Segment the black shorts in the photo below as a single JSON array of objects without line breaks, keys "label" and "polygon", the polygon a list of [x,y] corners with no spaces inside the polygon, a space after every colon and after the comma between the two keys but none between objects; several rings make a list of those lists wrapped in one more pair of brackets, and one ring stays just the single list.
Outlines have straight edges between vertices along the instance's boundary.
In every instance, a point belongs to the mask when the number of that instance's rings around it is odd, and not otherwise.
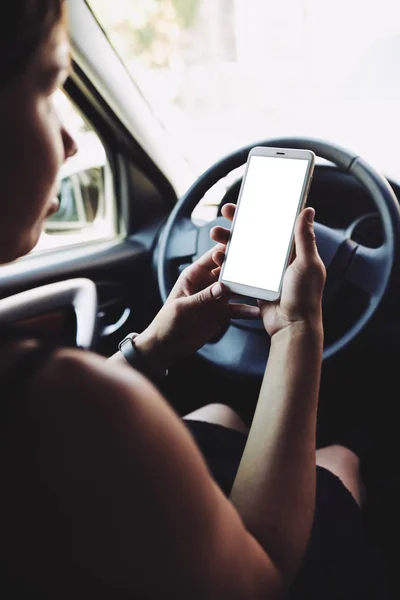
[{"label": "black shorts", "polygon": [[[391,597],[388,591],[383,563],[377,551],[370,542],[363,525],[361,512],[352,496],[339,479],[330,472],[318,466],[315,518],[312,532],[306,555],[296,581],[288,597],[292,600],[298,599],[311,600],[385,600]],[[194,421],[185,421],[203,454],[213,477],[227,497],[229,496],[246,442],[246,435],[217,425]]]}]

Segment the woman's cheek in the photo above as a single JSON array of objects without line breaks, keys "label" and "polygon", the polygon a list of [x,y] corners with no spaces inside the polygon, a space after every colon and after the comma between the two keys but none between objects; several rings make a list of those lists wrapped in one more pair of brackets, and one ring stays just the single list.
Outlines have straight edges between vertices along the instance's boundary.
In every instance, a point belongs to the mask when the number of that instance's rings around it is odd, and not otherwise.
[{"label": "woman's cheek", "polygon": [[25,232],[25,237],[27,241],[27,245],[30,246],[28,252],[34,248],[37,244],[44,230],[45,224],[45,214],[44,207],[42,204],[40,212],[37,209],[36,215],[36,219],[31,221],[30,227],[28,226]]}]

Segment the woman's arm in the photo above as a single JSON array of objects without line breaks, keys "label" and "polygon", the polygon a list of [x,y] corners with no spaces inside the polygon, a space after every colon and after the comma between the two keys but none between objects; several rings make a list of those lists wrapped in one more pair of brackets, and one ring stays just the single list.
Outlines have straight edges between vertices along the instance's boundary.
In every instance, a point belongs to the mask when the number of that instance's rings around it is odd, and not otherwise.
[{"label": "woman's arm", "polygon": [[232,500],[250,533],[257,539],[286,581],[290,582],[299,567],[307,545],[313,520],[315,492],[315,441],[317,408],[323,345],[321,300],[325,277],[325,271],[317,252],[313,230],[313,213],[308,209],[299,217],[296,227],[296,258],[286,273],[280,303],[260,303],[265,327],[272,337],[269,359],[249,437],[231,495]]},{"label": "woman's arm", "polygon": [[302,560],[310,534],[314,512],[315,480],[316,463],[315,458],[315,437],[322,348],[322,332],[317,329],[307,328],[300,325],[286,328],[273,336],[269,360],[248,440],[231,495],[231,499],[248,529],[256,538],[279,570],[288,580],[292,579]]}]

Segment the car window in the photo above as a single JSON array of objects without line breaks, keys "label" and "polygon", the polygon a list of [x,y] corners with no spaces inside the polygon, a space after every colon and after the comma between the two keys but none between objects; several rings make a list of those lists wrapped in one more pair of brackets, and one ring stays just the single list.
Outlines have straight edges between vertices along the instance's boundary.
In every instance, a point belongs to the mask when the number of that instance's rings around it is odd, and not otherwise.
[{"label": "car window", "polygon": [[60,176],[59,211],[46,222],[45,230],[33,253],[53,250],[58,248],[115,237],[116,229],[115,202],[111,170],[107,158],[105,149],[99,137],[64,92],[60,91],[55,94],[56,109],[60,116],[61,120],[76,141],[78,149],[77,154],[68,160],[62,168]]},{"label": "car window", "polygon": [[398,110],[400,99],[400,18],[399,0],[381,0],[377,2],[362,0],[337,0],[330,2],[318,0],[138,0],[87,0],[89,4],[157,117],[163,124],[170,137],[198,175],[225,154],[243,145],[278,136],[309,136],[323,138],[350,148],[395,179],[400,179],[397,144],[400,133]]}]

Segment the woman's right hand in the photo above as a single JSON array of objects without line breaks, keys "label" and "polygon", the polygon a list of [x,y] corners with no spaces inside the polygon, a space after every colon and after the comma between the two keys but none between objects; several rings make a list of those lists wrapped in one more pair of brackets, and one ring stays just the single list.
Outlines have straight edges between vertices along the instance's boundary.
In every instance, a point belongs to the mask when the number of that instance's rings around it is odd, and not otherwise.
[{"label": "woman's right hand", "polygon": [[[295,257],[284,276],[281,298],[274,302],[258,301],[265,327],[270,337],[289,327],[322,330],[322,295],[326,278],[326,271],[317,249],[313,225],[315,212],[313,208],[307,208],[298,217],[295,228]],[[219,243],[227,244],[230,234],[229,230],[216,226],[211,232],[212,239]],[[237,207],[231,203],[223,207],[222,214],[232,222]],[[212,259],[221,266],[225,258],[225,252],[218,251]]]}]

